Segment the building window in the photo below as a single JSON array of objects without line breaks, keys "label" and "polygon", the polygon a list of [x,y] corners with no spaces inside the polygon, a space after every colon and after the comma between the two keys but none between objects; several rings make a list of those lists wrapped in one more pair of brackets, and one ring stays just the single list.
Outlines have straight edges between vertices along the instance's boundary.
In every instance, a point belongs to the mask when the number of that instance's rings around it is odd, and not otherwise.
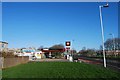
[{"label": "building window", "polygon": [[2,48],[4,48],[4,44],[2,44]]}]

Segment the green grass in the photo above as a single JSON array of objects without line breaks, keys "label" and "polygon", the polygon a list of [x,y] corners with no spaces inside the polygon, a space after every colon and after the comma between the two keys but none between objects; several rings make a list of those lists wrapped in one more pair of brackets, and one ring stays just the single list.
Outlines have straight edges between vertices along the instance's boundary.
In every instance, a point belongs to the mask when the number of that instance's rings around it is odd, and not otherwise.
[{"label": "green grass", "polygon": [[102,67],[94,65],[87,64],[83,63],[65,62],[32,62],[30,63],[18,65],[14,67],[8,68],[3,70],[3,78],[120,78],[120,76],[118,76],[120,73],[118,72],[113,71],[107,68],[106,69]]}]

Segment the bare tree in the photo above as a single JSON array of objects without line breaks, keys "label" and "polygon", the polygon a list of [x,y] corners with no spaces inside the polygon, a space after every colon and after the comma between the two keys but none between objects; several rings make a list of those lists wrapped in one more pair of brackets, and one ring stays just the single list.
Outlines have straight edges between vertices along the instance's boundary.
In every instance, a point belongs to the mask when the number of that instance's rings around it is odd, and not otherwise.
[{"label": "bare tree", "polygon": [[112,39],[107,39],[104,44],[105,45],[105,49],[108,50],[114,50],[114,44],[115,46],[115,50],[120,50],[120,38],[116,38]]},{"label": "bare tree", "polygon": [[58,44],[54,45],[51,47],[49,48],[52,49],[64,49],[64,45],[62,44]]}]

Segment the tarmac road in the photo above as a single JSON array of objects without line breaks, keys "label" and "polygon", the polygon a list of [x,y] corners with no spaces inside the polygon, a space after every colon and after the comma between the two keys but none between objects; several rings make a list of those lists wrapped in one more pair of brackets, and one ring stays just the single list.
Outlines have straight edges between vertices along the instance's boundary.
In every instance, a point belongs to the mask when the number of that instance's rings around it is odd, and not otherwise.
[{"label": "tarmac road", "polygon": [[[79,57],[78,60],[79,60],[86,63],[93,64],[102,65],[103,67],[103,59],[92,58],[84,57]],[[120,71],[120,62],[118,60],[114,60],[106,59],[106,61],[107,67],[111,68],[115,70]]]}]

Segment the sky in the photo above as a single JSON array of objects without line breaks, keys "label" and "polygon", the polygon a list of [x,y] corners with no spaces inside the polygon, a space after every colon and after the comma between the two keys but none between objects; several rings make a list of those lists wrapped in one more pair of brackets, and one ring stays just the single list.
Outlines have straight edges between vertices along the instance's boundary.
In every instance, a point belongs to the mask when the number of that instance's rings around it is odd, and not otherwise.
[{"label": "sky", "polygon": [[[49,47],[56,44],[61,44],[65,45],[66,40],[67,41],[71,41],[72,45],[71,48],[73,48],[77,50],[78,51],[84,48],[82,47],[99,49],[99,48],[102,43],[101,29],[100,24],[99,9],[99,5],[103,5],[107,3],[93,2],[3,2],[2,5],[2,39],[3,41],[7,41],[9,43],[8,47],[11,48],[33,47],[39,48],[40,46]],[[108,38],[112,38],[113,37],[109,35],[111,33],[115,35],[116,38],[118,35],[118,3],[112,2],[110,3],[109,4],[109,8],[103,8],[102,10],[103,22],[104,26],[105,42]]]}]

